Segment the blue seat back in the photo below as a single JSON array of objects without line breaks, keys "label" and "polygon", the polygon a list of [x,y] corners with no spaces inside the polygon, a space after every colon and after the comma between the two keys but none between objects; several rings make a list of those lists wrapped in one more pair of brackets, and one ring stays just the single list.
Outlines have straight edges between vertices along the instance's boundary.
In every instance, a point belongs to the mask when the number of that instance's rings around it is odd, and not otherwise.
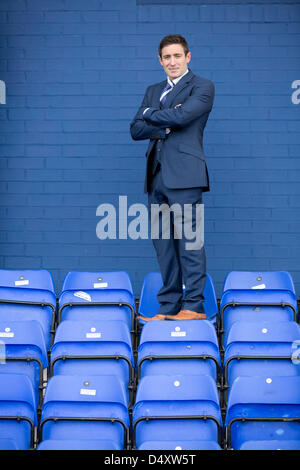
[{"label": "blue seat back", "polygon": [[225,344],[226,349],[231,348],[237,343],[244,348],[246,344],[257,343],[261,345],[271,343],[278,343],[282,349],[286,344],[290,348],[290,344],[300,339],[300,327],[296,322],[265,321],[262,318],[258,321],[238,321],[233,323],[228,333],[227,340]]},{"label": "blue seat back", "polygon": [[4,287],[16,289],[16,293],[18,289],[31,290],[35,290],[48,291],[54,294],[55,292],[53,280],[51,273],[46,270],[8,270],[0,269],[0,288],[4,288]]},{"label": "blue seat back", "polygon": [[[34,320],[39,321],[43,329],[47,349],[49,349],[51,342],[50,330],[54,326],[56,303],[56,298],[52,276],[47,270],[26,270],[22,271],[6,270],[0,270],[0,301],[0,320],[3,321],[8,319],[12,321]],[[34,302],[36,305],[29,304]],[[25,302],[23,304],[17,302]]]},{"label": "blue seat back", "polygon": [[[220,363],[220,358],[217,335],[214,326],[208,321],[194,321],[156,322],[148,322],[143,328],[138,349],[138,364],[141,364],[140,370],[142,376],[150,374],[160,375],[164,374],[171,375],[177,374],[198,375],[209,374],[216,380],[218,366]],[[155,356],[160,356],[164,357],[181,356],[185,357],[194,356],[204,356],[208,359],[171,359],[147,360],[144,358]]]},{"label": "blue seat back", "polygon": [[221,297],[221,309],[232,302],[241,303],[285,303],[293,306],[297,311],[297,306],[295,290],[292,278],[289,273],[284,271],[264,272],[254,272],[232,271],[227,276],[225,280]]},{"label": "blue seat back", "polygon": [[43,331],[39,322],[35,321],[22,321],[18,322],[4,321],[0,321],[0,339],[3,343],[0,347],[2,360],[0,360],[0,374],[5,373],[17,373],[24,374],[29,377],[32,383],[36,397],[37,404],[40,400],[39,395],[39,387],[42,386],[43,374],[43,369],[48,368],[48,362],[47,353]]},{"label": "blue seat back", "polygon": [[225,278],[223,290],[223,294],[228,291],[239,290],[259,290],[264,291],[268,290],[277,291],[286,291],[295,294],[295,289],[292,277],[288,272],[284,271],[259,272],[239,271],[231,271]]},{"label": "blue seat back", "polygon": [[[159,309],[159,303],[157,299],[157,294],[163,284],[160,272],[149,272],[145,277],[142,288],[140,297],[139,310],[139,314],[146,317],[152,317],[158,313]],[[218,309],[215,291],[212,280],[211,276],[207,274],[206,282],[203,295],[205,299],[203,306],[208,319],[213,317],[218,314]]]},{"label": "blue seat back", "polygon": [[[273,440],[275,435],[278,440],[300,440],[300,377],[258,377],[239,377],[235,379],[230,390],[226,415],[227,434],[229,433],[228,441],[233,449],[238,449],[242,446],[244,442],[257,440],[258,435],[261,440]],[[282,418],[296,418],[296,421],[291,422]],[[246,418],[259,418],[254,420],[249,420]]]},{"label": "blue seat back", "polygon": [[[26,450],[31,448],[33,440],[33,427],[37,425],[37,405],[32,383],[26,375],[20,374],[10,374],[0,373],[0,439],[6,439],[14,441],[16,448],[20,450]],[[7,417],[13,417],[16,419],[4,419]],[[23,417],[19,422],[17,417]]]},{"label": "blue seat back", "polygon": [[[59,308],[64,307],[61,311],[61,316],[60,321],[77,321],[81,322],[87,320],[94,322],[97,321],[119,321],[127,324],[127,330],[131,332],[132,324],[132,310],[127,306],[121,305],[119,306],[93,305],[93,302],[113,302],[114,300],[106,295],[96,295],[92,295],[91,305],[75,305],[69,306],[68,304],[75,302],[84,303],[84,300],[76,299],[75,301],[72,293],[63,293],[60,298]],[[124,298],[120,301],[124,302],[128,300]]]},{"label": "blue seat back", "polygon": [[[133,312],[135,312],[135,301],[131,281],[129,276],[125,271],[107,272],[79,272],[73,271],[68,273],[64,281],[62,291],[59,298],[60,320],[81,320],[85,319],[96,320],[122,320],[127,322],[129,330],[131,329],[133,321]],[[97,306],[92,303],[120,303],[120,305],[110,306],[106,305]],[[86,305],[74,305],[70,308],[68,304],[88,304]],[[122,303],[131,306],[122,305]]]},{"label": "blue seat back", "polygon": [[256,323],[265,321],[274,323],[281,322],[294,322],[294,311],[289,307],[263,306],[229,306],[224,310],[223,321],[223,330],[224,332],[221,339],[221,344],[226,345],[228,341],[228,336],[233,325],[240,322],[251,322]]},{"label": "blue seat back", "polygon": [[[232,324],[236,321],[244,320],[245,321],[269,320],[278,321],[292,321],[297,319],[297,302],[294,285],[291,275],[287,272],[283,271],[265,272],[251,272],[233,271],[228,274],[225,280],[220,304],[221,312],[221,329],[224,331],[222,340],[226,343],[228,333]],[[232,306],[233,303],[246,305],[240,305]],[[245,304],[253,304],[249,307]],[[266,306],[259,304],[270,304]],[[271,304],[279,304],[277,306]]]},{"label": "blue seat back", "polygon": [[[137,449],[145,442],[156,440],[166,440],[166,435],[171,440],[185,439],[187,435],[193,440],[218,440],[218,423],[222,422],[217,388],[213,379],[208,376],[194,376],[182,375],[170,376],[163,375],[159,376],[146,376],[141,379],[137,389],[136,401],[133,410],[133,420],[135,431]],[[191,419],[187,417],[204,415],[211,418],[206,421],[199,419]],[[144,417],[160,417],[160,419],[145,421]],[[175,419],[180,416],[188,419]]]},{"label": "blue seat back", "polygon": [[[93,321],[95,322],[87,321],[76,322],[66,320],[59,325],[56,332],[54,343],[51,349],[51,362],[53,365],[53,374],[58,375],[116,375],[123,381],[126,387],[128,387],[131,369],[134,365],[130,334],[127,327],[126,323],[119,321]],[[104,356],[112,356],[112,358],[100,359]],[[76,357],[79,359],[71,359]]]},{"label": "blue seat back", "polygon": [[[125,387],[119,379],[113,376],[53,376],[48,382],[41,417],[42,436],[44,440],[58,440],[67,438],[71,440],[85,439],[88,434],[90,440],[104,439],[114,441],[119,448],[123,448],[125,436],[124,426],[129,426],[128,404]],[[60,418],[55,423],[51,418]],[[110,419],[115,419],[113,426]],[[69,417],[73,420],[63,420]],[[86,418],[81,420],[76,418]]]},{"label": "blue seat back", "polygon": [[[259,375],[267,377],[270,376],[289,376],[300,375],[300,369],[297,360],[293,359],[300,347],[300,329],[299,325],[293,322],[235,322],[231,328],[228,337],[224,360],[227,383],[230,386],[238,376],[254,376]],[[242,357],[248,358],[246,359],[239,359]],[[258,357],[265,358],[260,360]]]},{"label": "blue seat back", "polygon": [[131,338],[126,323],[119,321],[83,321],[79,322],[69,321],[63,321],[57,328],[54,343],[51,349],[52,357],[57,357],[56,349],[60,350],[59,354],[66,355],[81,355],[85,356],[92,355],[124,355],[129,358],[133,364]]},{"label": "blue seat back", "polygon": [[6,357],[14,356],[23,358],[24,357],[34,357],[38,359],[42,362],[42,367],[45,368],[48,366],[47,351],[43,334],[43,331],[39,322],[35,321],[27,321],[13,322],[9,320],[5,321],[0,321],[0,340],[4,342]]},{"label": "blue seat back", "polygon": [[87,272],[71,271],[65,277],[62,288],[62,292],[69,291],[107,291],[125,291],[133,296],[133,291],[131,281],[128,273],[124,271],[104,272]]}]

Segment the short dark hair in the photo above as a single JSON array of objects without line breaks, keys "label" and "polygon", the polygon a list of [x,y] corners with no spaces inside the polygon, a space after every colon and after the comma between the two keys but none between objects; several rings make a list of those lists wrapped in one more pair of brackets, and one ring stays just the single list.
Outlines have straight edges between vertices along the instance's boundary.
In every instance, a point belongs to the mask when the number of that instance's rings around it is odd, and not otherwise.
[{"label": "short dark hair", "polygon": [[181,44],[184,50],[186,56],[188,54],[189,50],[188,44],[185,38],[182,36],[178,34],[174,34],[172,35],[168,35],[163,38],[160,43],[158,49],[159,55],[161,58],[162,49],[166,46],[173,44]]}]

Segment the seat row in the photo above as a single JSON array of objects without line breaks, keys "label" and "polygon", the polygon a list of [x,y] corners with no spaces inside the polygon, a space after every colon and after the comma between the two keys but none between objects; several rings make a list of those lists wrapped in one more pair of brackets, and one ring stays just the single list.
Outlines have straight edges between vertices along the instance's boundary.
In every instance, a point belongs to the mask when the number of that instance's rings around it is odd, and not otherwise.
[{"label": "seat row", "polygon": [[45,270],[14,271],[6,270],[0,270],[0,322],[8,319],[12,321],[35,320],[39,322],[42,328],[47,351],[52,344],[56,328],[61,321],[71,319],[75,321],[84,319],[95,320],[122,320],[128,326],[128,330],[133,334],[135,322],[135,301],[129,276],[125,271],[100,273],[78,272],[69,272],[65,278],[61,292],[58,299],[55,294],[53,280],[51,274]]},{"label": "seat row", "polygon": [[267,374],[287,376],[292,375],[300,375],[299,359],[300,349],[300,326],[294,322],[236,322],[232,327],[228,336],[223,362],[221,359],[216,332],[212,324],[208,321],[149,322],[143,327],[136,357],[133,352],[130,335],[123,321],[73,321],[65,320],[58,326],[51,350],[49,362],[40,324],[35,321],[9,322],[0,322],[0,336],[2,340],[2,362],[0,366],[0,372],[25,373],[32,381],[39,406],[42,401],[43,385],[47,380],[48,375],[74,375],[84,373],[95,375],[116,375],[124,382],[131,404],[132,395],[139,380],[146,375],[178,374],[197,375],[210,375],[225,394],[237,376],[244,375],[262,375]]},{"label": "seat row", "polygon": [[220,313],[218,317],[218,331],[220,339],[220,344],[223,350],[232,326],[236,322],[242,321],[253,322],[261,321],[280,322],[285,321],[289,322],[298,320],[297,301],[295,289],[292,277],[289,273],[284,271],[264,272],[260,273],[256,272],[240,272],[236,271],[228,274],[225,280],[220,303]]},{"label": "seat row", "polygon": [[[135,300],[129,275],[125,271],[107,272],[70,272],[66,275],[60,295],[56,298],[52,276],[47,270],[20,271],[0,270],[0,320],[36,320],[40,322],[44,333],[46,346],[48,350],[53,342],[56,327],[62,320],[123,320],[127,325],[134,341],[136,330]],[[236,272],[229,273],[225,280],[220,305],[219,313],[212,277],[208,273],[204,291],[204,309],[209,320],[216,324],[221,346],[223,350],[232,324],[238,321],[297,321],[297,301],[293,281],[289,273],[283,271],[275,272]],[[157,299],[157,294],[162,286],[161,273],[149,273],[145,277],[141,293],[138,311],[142,316],[151,318],[158,312],[159,306]],[[141,319],[138,323],[142,327],[144,323]]]},{"label": "seat row", "polygon": [[140,382],[133,410],[131,425],[125,389],[121,381],[113,376],[100,377],[94,376],[54,376],[49,381],[42,410],[41,420],[38,426],[35,398],[30,380],[22,374],[0,374],[1,422],[0,449],[26,449],[33,447],[37,431],[40,443],[37,450],[62,448],[69,449],[81,442],[79,448],[115,450],[128,449],[131,437],[132,447],[141,450],[168,449],[180,450],[221,449],[223,435],[225,449],[249,449],[260,448],[264,445],[274,449],[300,449],[300,377],[240,377],[235,380],[230,391],[224,426],[222,418],[217,388],[212,378],[206,375],[202,376],[178,375],[146,376]]},{"label": "seat row", "polygon": [[[235,272],[231,283],[226,280],[221,301],[222,308],[220,317],[215,314],[216,302],[212,282],[209,274],[205,289],[206,300],[205,309],[211,321],[143,322],[139,322],[140,337],[135,334],[133,301],[123,297],[123,290],[128,295],[130,284],[115,282],[120,273],[68,273],[60,299],[64,297],[55,317],[57,326],[54,342],[49,353],[50,375],[54,375],[48,382],[42,412],[40,428],[44,426],[44,409],[54,378],[64,383],[67,402],[69,379],[81,378],[83,387],[80,391],[84,395],[97,394],[97,388],[84,390],[93,381],[103,379],[109,389],[111,382],[119,383],[126,397],[126,404],[129,421],[120,421],[124,431],[123,445],[149,449],[159,445],[196,446],[219,446],[223,439],[222,422],[229,412],[228,404],[239,379],[257,376],[268,384],[278,378],[295,378],[299,375],[298,366],[299,325],[294,321],[297,313],[293,303],[295,299],[292,282],[288,273],[263,273],[263,277],[251,272],[250,280],[241,282],[236,287]],[[44,331],[39,321],[11,321],[5,320],[0,330],[6,350],[2,356],[7,360],[1,369],[0,377],[8,371],[13,375],[20,372],[30,377],[37,406],[37,420],[39,423],[40,409],[43,399],[43,386],[48,380],[44,370],[48,366]],[[180,404],[184,403],[184,409],[190,409],[181,385],[187,381],[196,388],[198,379],[211,381],[218,397],[216,406],[221,418],[213,417],[218,423],[218,436],[194,433],[201,420],[207,421],[207,415],[178,416],[176,398],[180,397]],[[169,402],[174,414],[147,417],[135,414],[135,410],[143,408],[138,398],[145,382],[149,385],[149,402],[155,401],[155,386],[158,390],[157,400]],[[145,308],[150,305],[153,315],[158,307],[156,296],[161,280],[159,273],[150,273],[145,279],[138,311],[145,316]],[[159,442],[144,436],[144,421],[153,423],[154,429],[162,420],[167,429],[169,424],[183,421],[175,434],[167,431],[168,444],[159,436]],[[270,297],[270,291],[274,290],[274,298],[260,302],[255,292],[256,309],[264,308],[262,316],[247,312],[253,292],[259,290]],[[278,315],[273,322],[265,321],[264,310],[269,314],[269,309],[276,309]],[[30,310],[49,308],[45,301],[39,303],[31,299]],[[15,293],[29,284],[28,278],[19,281],[25,284],[6,287]],[[165,382],[170,394],[165,401],[158,387]],[[225,445],[231,447],[231,423],[226,428]],[[55,432],[50,439],[46,438],[41,445],[58,445]],[[235,318],[225,330],[224,326],[231,308],[234,312]],[[16,310],[30,307],[24,299],[15,302]],[[189,436],[188,444],[180,435],[180,429],[187,426],[190,431],[183,435]],[[116,417],[109,418],[105,414],[99,421],[114,424]],[[265,283],[253,286],[253,274]],[[111,446],[123,447],[119,440],[113,440]],[[60,440],[72,436],[62,431]],[[87,414],[78,421],[90,422]],[[130,277],[122,272],[123,280],[127,282]],[[111,445],[101,439],[97,445]],[[219,349],[215,326],[221,340]],[[192,400],[194,406],[199,397],[195,388],[196,398]],[[46,420],[57,423],[57,416]],[[66,421],[74,421],[74,416],[66,417]],[[157,409],[164,413],[165,408],[158,405]],[[292,314],[285,317],[285,309]],[[178,395],[171,395],[174,387]],[[8,305],[13,304],[13,299],[9,299]],[[177,440],[169,440],[172,434]],[[93,297],[95,288],[98,298]],[[243,302],[237,300],[241,294]],[[82,279],[89,280],[85,285]],[[90,420],[95,424],[95,417]]]},{"label": "seat row", "polygon": [[[228,410],[227,397],[237,378],[260,376],[266,379],[270,378],[299,377],[300,327],[295,322],[265,323],[236,323],[232,328],[229,336],[225,359],[221,365],[216,333],[212,324],[207,321],[150,322],[143,327],[135,370],[134,367],[130,339],[126,328],[122,328],[121,322],[98,322],[97,328],[90,328],[91,323],[64,321],[59,325],[51,353],[51,373],[56,377],[89,377],[83,381],[88,384],[95,379],[116,387],[111,380],[119,382],[125,392],[126,397],[125,401],[130,415],[132,402],[137,403],[143,382],[159,380],[159,384],[171,377],[189,377],[196,384],[199,377],[209,377],[219,397],[220,413],[224,414]],[[38,322],[19,322],[18,328],[7,331],[6,346],[6,356],[0,367],[0,376],[21,374],[29,379],[35,395],[35,403],[42,402],[41,366],[47,365],[46,349],[41,347],[43,338]],[[34,339],[39,331],[40,344],[34,344]],[[133,399],[137,377],[137,401]],[[50,378],[46,392],[44,404],[47,400],[48,388],[52,382]],[[150,390],[150,398],[153,391],[153,386],[143,386]],[[171,405],[175,417],[176,404]],[[68,394],[69,382],[64,391]],[[33,337],[30,342],[25,335]],[[39,389],[39,399],[36,393]],[[127,435],[126,442],[130,441]]]}]

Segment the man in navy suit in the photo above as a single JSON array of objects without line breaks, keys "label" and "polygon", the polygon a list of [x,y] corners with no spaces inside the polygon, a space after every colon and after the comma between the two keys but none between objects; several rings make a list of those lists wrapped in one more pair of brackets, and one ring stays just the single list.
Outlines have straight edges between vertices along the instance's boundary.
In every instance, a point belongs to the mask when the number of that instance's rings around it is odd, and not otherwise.
[{"label": "man in navy suit", "polygon": [[[202,193],[209,190],[209,181],[203,148],[203,132],[213,104],[214,96],[214,84],[209,80],[195,75],[188,67],[191,57],[186,39],[179,35],[168,35],[161,40],[159,47],[159,61],[167,76],[166,80],[148,87],[142,103],[131,124],[131,135],[134,140],[150,139],[147,154],[147,166],[144,191],[148,193],[149,208],[155,204],[179,205],[183,215],[185,203],[192,206],[191,226],[194,233],[198,228],[195,213],[196,209],[202,202]],[[173,225],[170,239],[165,239],[160,231],[159,238],[153,240],[162,276],[163,285],[157,296],[160,306],[159,313],[151,318],[155,320],[182,320],[206,318],[203,306],[203,292],[206,280],[206,260],[204,246],[187,249],[187,239],[183,226],[181,238],[176,236],[176,212],[171,211]],[[184,280],[185,293],[182,288],[182,280]]]}]

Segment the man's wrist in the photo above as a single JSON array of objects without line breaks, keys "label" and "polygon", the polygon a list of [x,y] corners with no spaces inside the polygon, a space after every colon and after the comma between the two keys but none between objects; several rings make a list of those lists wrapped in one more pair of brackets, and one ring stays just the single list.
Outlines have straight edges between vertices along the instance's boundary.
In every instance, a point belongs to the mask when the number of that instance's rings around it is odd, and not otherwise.
[{"label": "man's wrist", "polygon": [[160,139],[164,140],[166,137],[166,129],[162,128],[160,129],[156,129],[151,136],[151,139],[154,140],[158,140]]}]

